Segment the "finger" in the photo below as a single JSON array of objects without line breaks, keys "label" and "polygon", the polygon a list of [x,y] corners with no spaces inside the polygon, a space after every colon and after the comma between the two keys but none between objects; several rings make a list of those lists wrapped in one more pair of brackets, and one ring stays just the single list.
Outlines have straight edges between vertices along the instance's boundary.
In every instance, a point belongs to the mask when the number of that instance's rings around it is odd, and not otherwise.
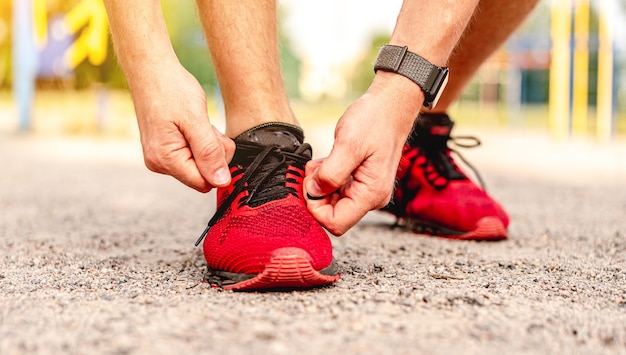
[{"label": "finger", "polygon": [[307,206],[310,212],[317,221],[333,234],[339,236],[343,234],[359,221],[369,210],[364,204],[345,196],[341,196],[339,192],[335,192],[319,200],[307,200]]},{"label": "finger", "polygon": [[226,159],[226,154],[224,146],[214,131],[213,126],[206,120],[199,124],[192,125],[190,129],[180,128],[185,130],[183,133],[187,139],[197,168],[204,179],[209,182],[212,186],[225,186],[229,184],[231,179],[230,173]]},{"label": "finger", "polygon": [[163,141],[152,140],[142,137],[142,146],[144,158],[144,163],[149,170],[157,173],[170,175],[190,187],[201,192],[208,192],[212,187],[201,175],[193,159],[193,157],[188,145],[178,128],[164,136],[170,138]]},{"label": "finger", "polygon": [[[310,161],[305,165],[305,182],[308,181],[306,177],[309,176],[313,175],[314,173],[319,167],[323,162],[326,158],[322,158],[320,159],[312,160]],[[307,199],[315,200],[319,200],[325,197],[324,195],[312,195],[308,193],[306,188],[304,188],[304,192]],[[302,184],[306,187],[306,183]]]},{"label": "finger", "polygon": [[[327,158],[321,162],[317,168],[314,168],[312,173],[306,177],[304,185],[306,192],[309,196],[318,197],[327,195],[337,190],[348,181],[353,171],[359,165],[360,161],[354,152],[348,152],[340,146],[335,145]],[[312,166],[318,164],[313,162]]]},{"label": "finger", "polygon": [[321,159],[310,160],[305,166],[305,176],[312,175],[315,170],[320,166],[325,159],[326,158],[319,158]]},{"label": "finger", "polygon": [[178,155],[181,159],[177,159],[180,163],[175,169],[165,172],[180,181],[184,184],[200,192],[204,193],[210,191],[213,186],[202,176],[197,166],[190,149],[186,147],[173,153],[174,155]]}]

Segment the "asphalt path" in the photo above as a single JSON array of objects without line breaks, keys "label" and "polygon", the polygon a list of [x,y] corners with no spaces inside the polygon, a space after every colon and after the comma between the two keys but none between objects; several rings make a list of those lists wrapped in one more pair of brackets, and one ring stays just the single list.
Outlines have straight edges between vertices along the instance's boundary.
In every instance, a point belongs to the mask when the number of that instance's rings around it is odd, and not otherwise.
[{"label": "asphalt path", "polygon": [[[525,354],[626,353],[626,144],[602,145],[586,141],[554,142],[542,136],[498,132],[483,135],[483,147],[464,154],[479,168],[491,192],[507,209],[511,215],[510,239],[502,242],[461,242],[423,236],[389,227],[395,220],[380,212],[373,212],[341,238],[333,238],[334,252],[344,276],[333,286],[314,290],[273,293],[236,293],[213,289],[203,281],[205,266],[201,250],[192,245],[214,211],[213,195],[196,193],[169,177],[149,172],[144,166],[137,140],[0,135],[0,354],[166,354],[177,353],[262,354],[412,354],[416,353]],[[322,154],[329,146],[312,140]]]}]

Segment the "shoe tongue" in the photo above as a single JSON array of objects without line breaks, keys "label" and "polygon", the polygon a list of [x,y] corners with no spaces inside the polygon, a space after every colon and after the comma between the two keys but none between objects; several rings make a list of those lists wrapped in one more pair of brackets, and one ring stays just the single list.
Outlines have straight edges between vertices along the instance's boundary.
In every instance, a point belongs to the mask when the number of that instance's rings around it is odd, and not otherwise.
[{"label": "shoe tongue", "polygon": [[237,142],[251,142],[266,146],[276,146],[285,151],[293,152],[303,144],[304,136],[302,129],[293,125],[283,123],[273,122],[254,127],[238,136],[234,140]]},{"label": "shoe tongue", "polygon": [[449,136],[453,126],[454,122],[450,119],[448,115],[444,114],[422,114],[419,118],[417,123],[417,127],[425,133],[436,136]]},{"label": "shoe tongue", "polygon": [[[255,165],[255,169],[244,182],[248,187],[252,189],[246,203],[252,207],[257,207],[267,202],[286,197],[290,194],[297,195],[296,191],[291,187],[286,187],[288,166],[295,163],[305,165],[295,155],[310,159],[311,155],[311,148],[303,144],[304,135],[302,129],[293,125],[277,122],[273,122],[254,127],[234,138],[237,147],[231,165],[236,164],[246,168]],[[267,154],[261,155],[262,151]]]},{"label": "shoe tongue", "polygon": [[462,180],[467,179],[463,174],[456,170],[448,155],[449,149],[447,145],[454,123],[447,114],[421,114],[410,137],[409,141],[411,145],[421,147],[432,164],[439,173],[442,176],[449,180]]},{"label": "shoe tongue", "polygon": [[416,146],[428,147],[436,150],[445,148],[447,140],[450,138],[450,133],[455,123],[445,114],[421,114],[409,138],[409,144]]}]

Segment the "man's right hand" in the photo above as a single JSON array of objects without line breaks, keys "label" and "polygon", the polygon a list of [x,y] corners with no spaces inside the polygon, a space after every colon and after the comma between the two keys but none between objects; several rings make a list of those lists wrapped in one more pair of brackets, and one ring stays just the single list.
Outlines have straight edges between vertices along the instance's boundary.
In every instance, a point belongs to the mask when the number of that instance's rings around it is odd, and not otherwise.
[{"label": "man's right hand", "polygon": [[210,124],[207,112],[206,95],[196,79],[179,64],[156,69],[150,77],[149,82],[135,83],[131,87],[139,128],[145,163],[151,171],[171,175],[186,185],[201,192],[207,192],[213,187],[229,185],[231,179],[228,164],[235,152],[235,143]]}]

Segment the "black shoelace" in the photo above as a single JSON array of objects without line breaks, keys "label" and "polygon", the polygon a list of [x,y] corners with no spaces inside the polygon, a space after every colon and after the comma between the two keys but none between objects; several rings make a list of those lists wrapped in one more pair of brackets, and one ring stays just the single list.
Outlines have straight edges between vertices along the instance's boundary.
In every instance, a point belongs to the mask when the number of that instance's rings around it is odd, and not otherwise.
[{"label": "black shoelace", "polygon": [[255,207],[277,199],[283,198],[290,194],[298,197],[296,189],[285,185],[289,182],[296,183],[295,179],[285,177],[288,172],[302,177],[302,172],[288,168],[292,165],[302,169],[310,158],[311,146],[305,142],[293,152],[286,151],[277,146],[266,146],[249,142],[238,142],[234,162],[240,166],[252,160],[246,170],[240,169],[233,174],[233,179],[242,173],[243,175],[236,183],[232,192],[219,207],[194,245],[199,245],[207,235],[213,225],[217,223],[235,200],[245,189],[249,192],[236,202],[241,206],[246,204]]},{"label": "black shoelace", "polygon": [[[473,148],[482,144],[478,138],[471,136],[459,136],[455,137],[445,136],[431,136],[429,140],[422,145],[424,153],[429,163],[436,169],[440,176],[446,178],[446,183],[441,186],[435,184],[431,179],[427,179],[431,185],[437,188],[444,188],[450,180],[460,180],[466,178],[459,170],[451,155],[447,154],[447,149],[452,152],[470,169],[477,179],[483,190],[486,190],[484,182],[477,169],[471,164],[456,150],[448,147],[448,142],[452,143],[456,146],[462,148]],[[468,140],[468,144],[463,142]]]}]

